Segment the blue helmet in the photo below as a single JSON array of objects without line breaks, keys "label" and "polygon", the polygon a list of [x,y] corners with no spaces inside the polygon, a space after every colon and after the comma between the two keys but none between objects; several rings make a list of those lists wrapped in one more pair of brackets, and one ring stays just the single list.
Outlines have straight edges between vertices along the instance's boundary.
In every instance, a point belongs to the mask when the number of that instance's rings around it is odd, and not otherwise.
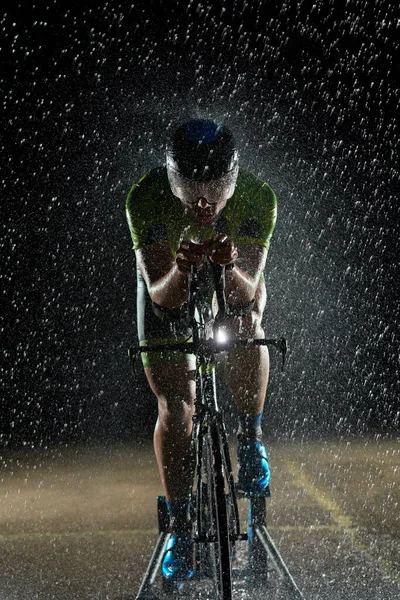
[{"label": "blue helmet", "polygon": [[166,155],[167,163],[167,168],[188,179],[201,182],[205,182],[217,179],[230,172],[236,170],[238,163],[238,153],[232,133],[226,126],[213,120],[201,119],[193,119],[181,125],[176,129],[167,145]]}]

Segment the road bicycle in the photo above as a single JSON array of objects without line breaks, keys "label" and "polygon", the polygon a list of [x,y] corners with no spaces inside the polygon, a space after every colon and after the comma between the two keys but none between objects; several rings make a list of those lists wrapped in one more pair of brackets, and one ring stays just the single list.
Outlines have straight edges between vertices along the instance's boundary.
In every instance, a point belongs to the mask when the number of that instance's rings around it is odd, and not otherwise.
[{"label": "road bicycle", "polygon": [[[129,350],[133,369],[140,352],[163,352],[176,351],[196,355],[196,402],[192,440],[195,458],[194,479],[189,493],[194,545],[194,579],[188,584],[161,579],[161,595],[182,592],[182,587],[205,580],[212,581],[215,600],[232,600],[235,580],[243,581],[250,588],[266,588],[268,577],[268,562],[272,562],[288,589],[293,600],[304,599],[268,532],[266,524],[266,500],[270,495],[269,486],[262,497],[247,495],[237,490],[223,415],[218,403],[215,374],[216,355],[239,347],[258,346],[276,347],[282,355],[282,370],[284,366],[287,347],[285,338],[251,339],[224,339],[218,334],[224,331],[224,324],[228,315],[225,293],[225,268],[212,265],[213,278],[218,310],[213,320],[208,303],[201,299],[198,272],[194,266],[191,271],[186,317],[192,332],[191,339],[182,343],[170,343],[154,346],[134,347]],[[156,600],[160,594],[155,583],[162,561],[164,547],[169,537],[169,518],[164,496],[158,496],[157,503],[159,536],[135,600]],[[247,558],[245,566],[239,570],[233,567],[238,542],[247,542]],[[248,504],[246,530],[242,527],[238,500],[244,497]],[[210,323],[212,323],[213,336],[209,337]]]}]

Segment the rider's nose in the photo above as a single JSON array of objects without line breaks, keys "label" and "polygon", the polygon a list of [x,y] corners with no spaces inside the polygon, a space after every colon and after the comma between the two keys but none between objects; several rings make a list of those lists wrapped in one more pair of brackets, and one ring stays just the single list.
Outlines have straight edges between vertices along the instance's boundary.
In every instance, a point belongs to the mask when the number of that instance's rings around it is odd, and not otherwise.
[{"label": "rider's nose", "polygon": [[208,203],[205,197],[199,197],[197,201],[199,207],[203,209],[207,207],[208,205]]}]

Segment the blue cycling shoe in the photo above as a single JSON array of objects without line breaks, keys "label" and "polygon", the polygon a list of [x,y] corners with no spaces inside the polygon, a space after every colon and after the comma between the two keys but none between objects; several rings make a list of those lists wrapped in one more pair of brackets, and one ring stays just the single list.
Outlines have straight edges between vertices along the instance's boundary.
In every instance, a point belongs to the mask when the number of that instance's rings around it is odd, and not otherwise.
[{"label": "blue cycling shoe", "polygon": [[238,450],[238,461],[239,465],[238,480],[238,489],[251,496],[262,496],[267,493],[270,480],[270,471],[268,463],[268,456],[265,448],[261,441],[256,440],[248,441],[239,439]]},{"label": "blue cycling shoe", "polygon": [[193,564],[193,537],[191,532],[182,532],[184,533],[172,534],[165,546],[162,564],[162,573],[165,578],[172,581],[184,581],[192,579],[194,575]]}]

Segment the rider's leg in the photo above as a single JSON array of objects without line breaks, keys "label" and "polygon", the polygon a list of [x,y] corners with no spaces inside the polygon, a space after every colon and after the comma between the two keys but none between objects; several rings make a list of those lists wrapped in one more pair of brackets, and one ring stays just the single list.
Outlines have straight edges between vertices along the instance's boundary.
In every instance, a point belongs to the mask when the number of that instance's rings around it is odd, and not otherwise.
[{"label": "rider's leg", "polygon": [[145,371],[150,386],[158,401],[158,417],[154,434],[154,446],[159,472],[167,500],[171,502],[178,501],[187,497],[192,478],[191,440],[192,418],[194,410],[195,388],[195,363],[191,360],[177,363],[165,363],[157,364],[147,367]]},{"label": "rider's leg", "polygon": [[[261,419],[264,406],[269,374],[269,356],[267,347],[253,347],[235,349],[228,357],[225,372],[226,382],[236,402],[239,412],[238,452],[239,468],[238,484],[239,488],[253,495],[261,495],[266,492],[270,477],[267,454],[261,439]],[[251,312],[242,317],[232,317],[230,325],[230,332],[233,336],[243,339],[265,337],[261,324],[266,301],[265,283],[260,282]]]},{"label": "rider's leg", "polygon": [[240,413],[255,417],[262,413],[264,406],[268,380],[269,370],[269,356],[267,347],[250,347],[244,348],[236,349],[227,360],[225,375],[227,385],[235,400]]},{"label": "rider's leg", "polygon": [[[158,418],[154,435],[154,446],[158,466],[167,501],[167,506],[170,519],[170,536],[164,549],[164,556],[162,562],[162,572],[165,577],[171,579],[190,579],[193,575],[192,555],[193,542],[190,529],[189,496],[189,489],[192,482],[191,435],[195,393],[195,360],[191,354],[150,352],[142,354],[142,359],[149,384],[158,401]],[[137,275],[137,317],[138,337],[142,346],[146,346],[187,340],[192,335],[186,324],[170,315],[163,318],[156,314],[139,269]]]},{"label": "rider's leg", "polygon": [[[225,373],[225,380],[236,402],[239,413],[255,417],[263,412],[269,374],[269,354],[266,346],[251,346],[244,348],[239,348],[231,352],[227,358]],[[261,324],[266,301],[265,283],[260,282],[256,293],[254,305],[251,312],[241,317],[232,317],[229,325],[229,334],[240,339],[261,338],[265,337]]]},{"label": "rider's leg", "polygon": [[[190,483],[190,440],[195,392],[195,358],[189,354],[153,352],[141,354],[148,382],[158,401],[158,419],[155,430],[154,443],[156,458],[167,501],[179,500],[187,496]],[[157,315],[148,293],[146,284],[139,269],[137,269],[137,319],[138,337],[142,346],[187,340],[191,333],[186,324],[179,319],[167,314],[164,319]]]},{"label": "rider's leg", "polygon": [[195,394],[195,363],[192,359],[183,362],[155,364],[144,369],[151,388],[158,401],[158,418],[154,435],[154,445],[157,462],[167,501],[167,505],[170,518],[170,536],[164,549],[162,572],[165,578],[175,580],[185,580],[193,578],[193,542],[190,525],[188,492],[192,481],[191,433]]}]

